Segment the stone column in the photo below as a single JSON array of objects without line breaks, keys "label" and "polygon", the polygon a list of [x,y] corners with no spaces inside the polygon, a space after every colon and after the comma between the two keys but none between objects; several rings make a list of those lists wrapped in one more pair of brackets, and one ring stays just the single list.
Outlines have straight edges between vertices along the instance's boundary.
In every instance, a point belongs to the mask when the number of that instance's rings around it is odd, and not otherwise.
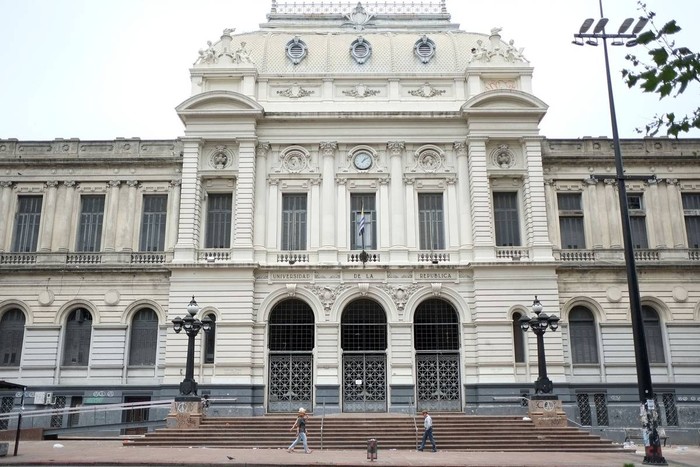
[{"label": "stone column", "polygon": [[138,243],[138,239],[134,240],[134,235],[141,229],[135,229],[135,225],[140,225],[141,219],[135,218],[134,215],[137,211],[136,206],[136,201],[139,182],[135,180],[130,180],[126,182],[127,188],[127,204],[126,208],[121,210],[115,230],[119,230],[115,247],[119,251],[130,252],[134,250],[134,242],[136,242],[136,250],[141,249]]},{"label": "stone column", "polygon": [[52,248],[52,240],[54,221],[56,215],[57,189],[59,181],[48,181],[45,183],[47,195],[46,196],[46,203],[43,209],[43,215],[44,219],[42,223],[42,229],[39,250],[43,252],[49,252]]},{"label": "stone column", "polygon": [[267,234],[267,242],[266,246],[268,249],[279,250],[282,244],[278,242],[280,219],[281,213],[279,205],[279,181],[276,179],[268,179],[268,199],[266,216]]},{"label": "stone column", "polygon": [[605,201],[607,217],[607,222],[610,227],[610,248],[622,248],[622,235],[621,218],[619,210],[619,200],[616,192],[615,185],[617,181],[613,179],[605,179]]},{"label": "stone column", "polygon": [[[386,251],[390,249],[391,240],[390,236],[391,228],[390,224],[391,220],[391,216],[387,215],[381,215],[376,220],[376,224],[378,228],[375,234],[376,243],[379,250],[384,250]],[[390,181],[388,178],[384,177],[379,179],[379,191],[378,208],[377,212],[386,213],[391,212],[392,210],[390,191],[389,185]],[[357,232],[353,232],[353,235],[357,235]]]},{"label": "stone column", "polygon": [[56,225],[54,231],[54,244],[57,250],[63,252],[69,251],[70,234],[74,216],[74,206],[76,199],[76,192],[75,194],[76,185],[76,181],[63,181],[65,187],[64,198],[62,204],[62,215],[57,217]]},{"label": "stone column", "polygon": [[[318,228],[321,234],[319,253],[319,262],[337,264],[336,229],[336,214],[335,185],[335,174],[337,142],[321,142],[319,145],[321,159],[321,197],[316,212],[320,212],[320,224]],[[347,211],[340,211],[344,213]]]},{"label": "stone column", "polygon": [[415,181],[413,178],[405,177],[403,178],[404,190],[404,198],[406,201],[405,207],[406,219],[405,221],[406,225],[411,227],[406,229],[406,244],[408,248],[417,249],[419,244],[418,233],[418,229],[412,227],[419,225],[418,224],[417,215],[418,209],[415,188]]},{"label": "stone column", "polygon": [[479,261],[495,259],[495,240],[492,233],[492,203],[491,190],[486,165],[486,140],[482,138],[469,138],[467,142],[469,154],[468,160],[469,186],[469,191],[471,203],[472,231],[474,254],[474,259]]},{"label": "stone column", "polygon": [[526,157],[528,175],[525,180],[526,229],[529,235],[533,253],[532,260],[552,260],[552,250],[548,232],[547,217],[547,208],[545,200],[541,145],[542,138],[533,138],[524,139],[524,146]]},{"label": "stone column", "polygon": [[[335,199],[336,203],[336,209],[338,213],[348,213],[349,211],[347,192],[347,179],[343,178],[336,178],[336,195]],[[338,245],[344,248],[350,248],[349,228],[349,215],[338,215],[336,218],[336,229],[338,233]]]},{"label": "stone column", "polygon": [[392,207],[390,210],[390,216],[391,220],[390,225],[391,239],[390,248],[395,249],[395,248],[406,249],[406,220],[404,215],[406,204],[404,198],[403,169],[403,159],[405,148],[404,142],[387,142],[387,148],[390,159],[390,203]]},{"label": "stone column", "polygon": [[8,231],[11,227],[13,223],[10,220],[10,210],[12,195],[12,188],[13,182],[9,181],[0,181],[0,251],[4,252],[11,249],[11,245],[6,247],[7,238],[11,236]]},{"label": "stone column", "polygon": [[[309,180],[310,190],[307,208],[307,217],[309,228],[309,232],[308,243],[306,249],[312,251],[319,251],[319,261],[323,262],[329,260],[323,249],[320,244],[327,228],[326,223],[331,221],[325,218],[321,212],[323,204],[330,204],[331,200],[320,195],[322,181],[316,177]],[[320,260],[323,255],[324,261]],[[330,229],[334,229],[333,225]]]},{"label": "stone column", "polygon": [[196,252],[199,246],[199,238],[201,214],[201,183],[198,173],[199,156],[202,142],[200,138],[183,138],[182,177],[181,198],[178,231],[178,239],[175,247],[173,263],[187,263],[196,261]]},{"label": "stone column", "polygon": [[[666,185],[665,195],[670,216],[670,225],[672,233],[672,243],[675,248],[686,248],[687,239],[683,227],[685,223],[682,200],[682,196],[678,179],[665,179]],[[687,245],[687,247],[692,248],[692,245]]]},{"label": "stone column", "polygon": [[584,206],[590,206],[591,209],[585,209],[584,227],[589,226],[591,228],[584,228],[584,231],[590,232],[590,240],[587,240],[590,244],[589,248],[598,249],[603,248],[603,226],[606,222],[596,222],[593,216],[599,208],[599,202],[597,193],[598,181],[594,177],[590,177],[583,180],[587,185],[587,189],[583,194]]},{"label": "stone column", "polygon": [[654,178],[647,180],[648,188],[647,207],[648,225],[653,225],[653,237],[650,242],[650,247],[659,248],[665,248],[667,244],[665,237],[665,223],[667,222],[663,213],[666,204],[660,198],[660,191],[658,185],[658,180]]},{"label": "stone column", "polygon": [[250,139],[240,140],[238,159],[238,176],[235,194],[235,219],[234,226],[233,257],[234,261],[249,263],[253,261],[253,239],[255,191],[256,162],[255,139]]},{"label": "stone column", "polygon": [[177,239],[177,234],[179,222],[179,216],[180,196],[181,180],[171,180],[169,189],[170,195],[168,199],[168,204],[167,235],[165,245],[165,251],[172,251],[176,245]]},{"label": "stone column", "polygon": [[457,195],[459,237],[460,263],[469,263],[473,258],[473,238],[471,208],[471,200],[469,187],[468,148],[466,142],[458,141],[453,145],[456,156],[457,164],[457,179],[456,183]]},{"label": "stone column", "polygon": [[458,211],[457,190],[456,185],[457,181],[456,177],[448,177],[446,180],[447,203],[445,215],[448,220],[446,232],[448,239],[447,248],[451,250],[456,250],[459,246],[459,223],[457,220],[459,216]]},{"label": "stone column", "polygon": [[[132,222],[119,222],[119,198],[120,188],[122,181],[118,180],[112,180],[108,182],[110,189],[108,201],[109,201],[104,225],[105,233],[104,237],[105,239],[104,252],[111,252],[115,251],[117,225],[130,223]],[[132,216],[134,211],[129,211]]]},{"label": "stone column", "polygon": [[257,256],[261,256],[256,260],[260,262],[264,260],[265,236],[265,217],[267,209],[266,203],[268,186],[266,182],[267,172],[267,158],[270,152],[270,144],[266,143],[258,143],[256,150],[255,205],[255,209],[253,231],[253,246]]}]

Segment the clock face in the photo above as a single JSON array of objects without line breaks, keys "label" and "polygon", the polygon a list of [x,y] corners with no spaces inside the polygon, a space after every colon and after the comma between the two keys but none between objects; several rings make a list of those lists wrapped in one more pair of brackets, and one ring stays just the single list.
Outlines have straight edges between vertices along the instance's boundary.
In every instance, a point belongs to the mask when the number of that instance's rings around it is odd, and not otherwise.
[{"label": "clock face", "polygon": [[358,152],[354,157],[354,164],[357,169],[361,170],[365,170],[371,167],[372,163],[372,157],[369,153],[363,152]]}]

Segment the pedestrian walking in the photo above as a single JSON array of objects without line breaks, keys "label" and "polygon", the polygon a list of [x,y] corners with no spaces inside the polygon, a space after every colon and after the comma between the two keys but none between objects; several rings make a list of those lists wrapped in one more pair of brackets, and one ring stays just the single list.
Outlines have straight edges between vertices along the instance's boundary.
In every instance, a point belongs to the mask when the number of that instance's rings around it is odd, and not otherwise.
[{"label": "pedestrian walking", "polygon": [[433,434],[433,427],[432,418],[429,414],[427,410],[423,410],[422,414],[424,417],[424,431],[421,442],[420,446],[418,447],[418,451],[423,451],[425,447],[426,440],[430,440],[432,447],[432,451],[435,452],[437,451],[435,442]]},{"label": "pedestrian walking", "polygon": [[309,453],[313,452],[308,448],[307,439],[307,435],[306,422],[308,418],[308,414],[304,408],[300,408],[298,412],[296,421],[290,429],[290,431],[296,430],[297,437],[288,448],[288,452],[292,452],[299,441],[302,441],[305,453],[309,454]]}]

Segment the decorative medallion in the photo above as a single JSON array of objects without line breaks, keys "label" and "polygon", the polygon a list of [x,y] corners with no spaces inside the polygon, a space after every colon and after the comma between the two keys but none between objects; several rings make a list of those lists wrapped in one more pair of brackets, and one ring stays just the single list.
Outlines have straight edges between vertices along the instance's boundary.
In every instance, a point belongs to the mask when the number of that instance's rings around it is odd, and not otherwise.
[{"label": "decorative medallion", "polygon": [[231,151],[227,149],[226,145],[218,145],[212,152],[209,159],[210,166],[216,169],[223,169],[228,167],[231,165],[233,158]]},{"label": "decorative medallion", "polygon": [[504,144],[498,146],[491,154],[492,164],[500,168],[505,169],[512,168],[515,164],[515,156],[510,149],[508,145]]},{"label": "decorative medallion", "polygon": [[355,60],[358,64],[362,64],[366,62],[370,57],[372,52],[372,48],[369,42],[365,41],[363,37],[360,36],[351,44],[350,49],[351,55]]},{"label": "decorative medallion", "polygon": [[282,155],[282,167],[291,173],[298,173],[302,171],[308,167],[309,163],[309,155],[299,150],[294,149],[287,152]]},{"label": "decorative medallion", "polygon": [[444,94],[447,91],[443,90],[439,90],[435,88],[426,81],[422,86],[417,89],[408,91],[411,95],[419,97],[430,98]]},{"label": "decorative medallion", "polygon": [[293,64],[297,64],[301,62],[306,56],[308,52],[308,48],[304,41],[297,36],[296,36],[287,43],[285,48],[287,57],[291,60]]},{"label": "decorative medallion", "polygon": [[436,150],[432,149],[427,149],[420,152],[417,157],[418,161],[418,166],[427,172],[435,172],[443,166],[444,161],[444,157],[441,153]]},{"label": "decorative medallion", "polygon": [[315,90],[307,90],[303,88],[296,83],[288,88],[283,90],[277,91],[277,94],[283,96],[290,98],[300,98],[308,96],[314,94]]},{"label": "decorative medallion", "polygon": [[358,84],[352,90],[348,90],[342,91],[343,94],[349,96],[357,98],[363,98],[376,95],[380,93],[380,91],[369,88],[363,84]]},{"label": "decorative medallion", "polygon": [[346,18],[351,25],[357,30],[362,30],[367,23],[373,18],[373,15],[367,12],[359,1],[356,6],[352,11],[352,12],[346,15]]},{"label": "decorative medallion", "polygon": [[423,63],[428,63],[432,59],[435,54],[436,48],[435,43],[425,35],[415,43],[414,48],[414,52]]}]

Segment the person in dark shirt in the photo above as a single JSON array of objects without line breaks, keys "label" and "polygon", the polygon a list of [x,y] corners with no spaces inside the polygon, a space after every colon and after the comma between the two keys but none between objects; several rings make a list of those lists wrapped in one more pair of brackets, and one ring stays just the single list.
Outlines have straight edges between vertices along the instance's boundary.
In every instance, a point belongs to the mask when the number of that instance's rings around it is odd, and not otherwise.
[{"label": "person in dark shirt", "polygon": [[308,419],[308,415],[304,408],[299,408],[298,415],[296,421],[290,429],[290,431],[296,430],[297,435],[296,438],[288,448],[288,452],[292,453],[296,445],[300,440],[302,441],[305,453],[309,454],[309,453],[313,452],[308,448],[307,442],[307,438],[306,421]]}]

